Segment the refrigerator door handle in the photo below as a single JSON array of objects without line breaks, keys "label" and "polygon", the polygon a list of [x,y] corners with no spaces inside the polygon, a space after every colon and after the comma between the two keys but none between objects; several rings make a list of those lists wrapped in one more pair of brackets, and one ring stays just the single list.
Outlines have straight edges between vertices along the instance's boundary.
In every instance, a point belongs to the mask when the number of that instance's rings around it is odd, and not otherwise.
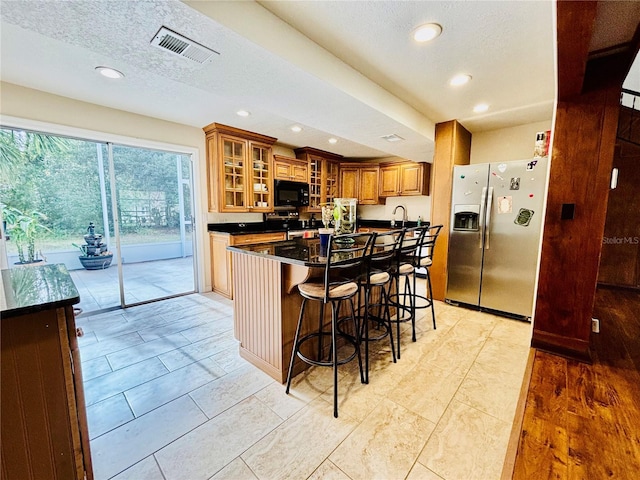
[{"label": "refrigerator door handle", "polygon": [[482,190],[481,196],[480,211],[479,215],[480,221],[479,235],[478,244],[478,248],[482,249],[483,245],[483,234],[485,227],[485,211],[486,203],[487,187],[483,187]]},{"label": "refrigerator door handle", "polygon": [[488,194],[487,203],[487,207],[485,228],[486,232],[485,239],[485,248],[487,251],[490,247],[490,239],[491,215],[492,207],[493,191],[493,187],[489,187]]}]

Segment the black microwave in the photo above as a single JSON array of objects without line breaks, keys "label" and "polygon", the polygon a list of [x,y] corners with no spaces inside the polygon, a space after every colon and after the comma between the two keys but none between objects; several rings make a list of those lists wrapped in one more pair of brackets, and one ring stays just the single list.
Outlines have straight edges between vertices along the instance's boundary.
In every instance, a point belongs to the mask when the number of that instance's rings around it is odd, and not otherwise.
[{"label": "black microwave", "polygon": [[285,206],[294,206],[296,207],[309,205],[309,184],[307,183],[282,180],[275,180],[274,185],[274,205],[278,207]]}]

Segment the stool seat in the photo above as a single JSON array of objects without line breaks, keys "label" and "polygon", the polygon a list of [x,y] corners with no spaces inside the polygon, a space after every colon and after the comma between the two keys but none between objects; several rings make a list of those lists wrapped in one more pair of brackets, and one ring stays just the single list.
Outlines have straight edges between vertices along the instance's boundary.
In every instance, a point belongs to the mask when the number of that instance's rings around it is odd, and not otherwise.
[{"label": "stool seat", "polygon": [[422,258],[419,263],[420,266],[423,267],[427,267],[432,265],[432,259],[430,258]]},{"label": "stool seat", "polygon": [[[358,290],[358,286],[354,281],[349,283],[337,285],[328,289],[328,299],[342,299],[353,296]],[[322,300],[325,295],[325,283],[315,283],[311,282],[309,283],[304,283],[297,286],[302,295],[314,300]]]},{"label": "stool seat", "polygon": [[390,281],[391,277],[389,273],[387,272],[378,272],[380,273],[375,273],[369,276],[369,284],[372,286],[380,286],[385,284]]},{"label": "stool seat", "polygon": [[407,275],[411,274],[414,270],[414,266],[410,264],[401,264],[398,270],[400,275]]}]

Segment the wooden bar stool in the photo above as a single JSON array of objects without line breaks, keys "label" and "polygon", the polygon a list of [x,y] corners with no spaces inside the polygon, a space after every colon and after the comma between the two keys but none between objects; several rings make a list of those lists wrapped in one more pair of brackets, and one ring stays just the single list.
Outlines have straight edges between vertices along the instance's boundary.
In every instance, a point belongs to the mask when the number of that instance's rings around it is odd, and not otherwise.
[{"label": "wooden bar stool", "polygon": [[[402,241],[404,234],[404,230],[394,230],[388,232],[374,233],[367,268],[367,273],[362,282],[363,295],[360,296],[360,301],[364,296],[364,306],[359,305],[358,311],[362,324],[362,337],[365,347],[365,383],[369,382],[369,341],[375,341],[380,340],[388,336],[389,338],[393,362],[396,363],[396,358],[390,310],[390,291],[398,249]],[[371,327],[382,332],[372,337]],[[372,293],[376,293],[376,288],[379,295],[371,304]]]},{"label": "wooden bar stool", "polygon": [[[417,306],[414,299],[414,309],[429,308],[431,309],[434,331],[436,327],[435,311],[433,301],[431,281],[429,268],[432,264],[434,250],[437,238],[443,226],[439,225],[428,227],[424,235],[420,246],[415,257],[415,266],[413,278],[413,290],[415,299],[423,300],[425,304]],[[417,272],[419,268],[425,268],[425,277],[427,281],[427,295],[419,295],[416,291],[416,277],[421,274]]]},{"label": "wooden bar stool", "polygon": [[391,321],[396,324],[397,329],[396,336],[397,347],[396,349],[397,359],[401,358],[400,339],[400,324],[411,321],[412,330],[412,340],[416,342],[415,325],[415,299],[413,294],[415,291],[415,269],[418,262],[417,257],[423,238],[427,231],[428,226],[421,226],[419,227],[405,228],[403,238],[397,250],[395,265],[393,272],[393,280],[395,283],[395,292],[391,296],[391,303],[395,308],[396,312]]},{"label": "wooden bar stool", "polygon": [[[323,282],[310,281],[298,285],[299,292],[303,298],[293,344],[292,354],[287,377],[286,393],[289,394],[294,363],[296,356],[309,365],[333,367],[334,399],[334,417],[338,417],[338,366],[358,358],[361,382],[365,383],[360,347],[360,328],[353,303],[354,296],[358,293],[361,280],[366,270],[373,233],[355,233],[330,237],[327,255],[327,261]],[[306,305],[309,300],[320,302],[320,315],[318,329],[301,337],[300,333]],[[339,318],[339,309],[343,301],[348,301],[350,309],[349,318],[351,320],[353,336],[342,332],[338,329],[338,322],[345,320]],[[327,303],[331,305],[331,318],[328,332],[324,327],[324,307]],[[339,358],[339,347],[345,345],[353,349],[349,355]],[[329,351],[326,355],[323,341],[327,337],[331,339]],[[316,352],[315,358],[312,358],[312,352]],[[306,344],[308,348],[302,348]]]}]

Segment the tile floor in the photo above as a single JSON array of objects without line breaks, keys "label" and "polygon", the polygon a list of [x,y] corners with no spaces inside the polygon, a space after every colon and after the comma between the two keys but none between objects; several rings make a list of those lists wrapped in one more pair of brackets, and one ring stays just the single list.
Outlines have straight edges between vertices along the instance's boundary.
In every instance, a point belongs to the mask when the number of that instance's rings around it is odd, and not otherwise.
[{"label": "tile floor", "polygon": [[195,294],[113,312],[77,318],[85,333],[80,342],[95,480],[302,479],[499,479],[529,349],[530,324],[459,308],[436,302],[438,329],[433,331],[430,316],[418,321],[418,342],[412,343],[405,328],[402,358],[393,365],[386,340],[372,343],[372,367],[369,385],[360,384],[356,361],[341,367],[339,385],[339,419],[333,419],[331,369],[314,367],[296,377],[289,396],[283,386],[240,358],[233,334],[232,303],[213,294]]},{"label": "tile floor", "polygon": [[[194,281],[193,256],[178,258],[136,263],[124,263],[123,278],[125,289],[125,300],[126,304],[132,304],[183,293],[194,291]],[[118,269],[114,262],[109,268],[102,270],[71,270],[70,274],[79,292],[81,301],[77,306],[85,312],[90,312],[120,306],[120,298]]]}]

